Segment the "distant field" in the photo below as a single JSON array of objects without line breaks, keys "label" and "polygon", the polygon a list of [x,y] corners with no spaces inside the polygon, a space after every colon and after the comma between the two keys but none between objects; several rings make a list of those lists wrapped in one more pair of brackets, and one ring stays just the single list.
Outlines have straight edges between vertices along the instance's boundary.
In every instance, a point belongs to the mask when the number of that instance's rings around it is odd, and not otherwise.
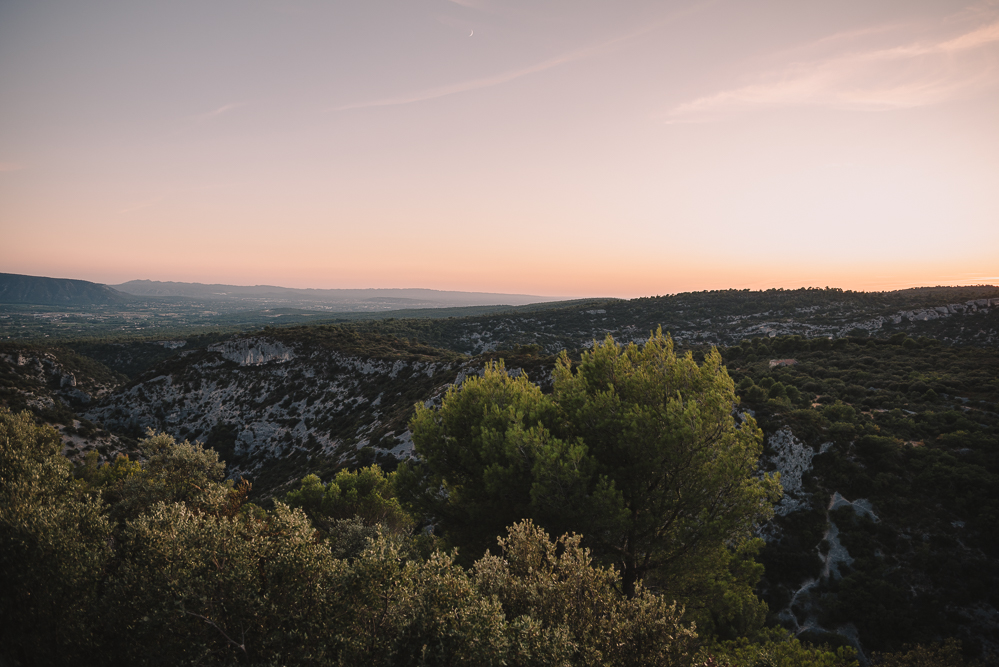
[{"label": "distant field", "polygon": [[47,339],[112,338],[184,337],[212,332],[233,332],[253,330],[265,327],[322,323],[337,323],[367,320],[447,318],[478,316],[507,312],[526,312],[536,308],[545,308],[578,302],[560,302],[523,306],[473,306],[332,313],[328,311],[283,307],[248,309],[244,302],[236,301],[203,302],[180,298],[160,298],[119,305],[69,306],[13,304],[0,304],[0,340],[43,341]]}]

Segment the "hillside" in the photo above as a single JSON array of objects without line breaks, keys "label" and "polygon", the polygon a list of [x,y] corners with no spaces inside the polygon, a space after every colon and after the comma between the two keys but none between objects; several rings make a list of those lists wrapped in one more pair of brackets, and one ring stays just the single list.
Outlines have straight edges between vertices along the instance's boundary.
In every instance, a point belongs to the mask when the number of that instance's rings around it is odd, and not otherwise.
[{"label": "hillside", "polygon": [[999,342],[999,287],[986,286],[967,288],[930,288],[878,293],[853,292],[834,289],[768,290],[764,291],[734,290],[691,293],[627,300],[609,300],[517,309],[513,312],[462,318],[358,322],[359,330],[399,335],[467,354],[474,354],[534,344],[552,355],[563,349],[581,349],[610,334],[619,342],[642,341],[659,326],[684,345],[734,345],[747,338],[798,335],[808,338],[822,337],[865,336],[884,338],[902,332],[915,336],[931,336],[952,344],[994,345]]},{"label": "hillside", "polygon": [[273,331],[266,335],[236,336],[200,349],[185,351],[150,370],[86,413],[88,419],[136,437],[151,428],[202,441],[217,450],[230,467],[230,475],[251,478],[259,493],[269,493],[313,470],[327,473],[345,465],[355,467],[377,461],[389,469],[413,453],[405,428],[414,403],[439,393],[460,374],[468,361],[460,355],[380,336],[359,337],[356,332],[333,326]]},{"label": "hillside", "polygon": [[0,344],[0,405],[16,411],[29,410],[37,421],[54,426],[61,435],[65,453],[71,457],[94,449],[107,458],[130,451],[130,440],[110,433],[84,417],[82,412],[99,400],[107,398],[127,381],[125,377],[109,369],[99,362],[65,348],[8,344]]},{"label": "hillside", "polygon": [[0,305],[0,339],[31,341],[60,338],[76,346],[83,339],[130,343],[142,336],[148,341],[252,331],[268,326],[289,326],[305,324],[347,324],[362,332],[393,335],[468,355],[535,344],[549,354],[586,347],[610,333],[618,340],[642,340],[659,325],[684,344],[732,345],[755,336],[801,335],[807,337],[868,336],[882,338],[901,332],[917,336],[931,336],[952,344],[992,345],[999,340],[999,287],[927,288],[870,294],[832,289],[700,292],[634,299],[593,299],[509,306],[386,309],[384,302],[366,311],[338,312],[334,306],[313,303],[290,307],[238,299],[204,302],[185,297],[134,297],[130,304],[83,306]]},{"label": "hillside", "polygon": [[999,546],[994,529],[999,512],[999,351],[995,348],[956,347],[898,334],[887,340],[843,339],[758,338],[722,352],[745,408],[754,412],[768,439],[762,466],[781,471],[785,494],[773,522],[763,530],[768,543],[761,557],[766,569],[761,590],[774,618],[803,637],[821,641],[838,636],[851,638],[869,650],[892,650],[933,637],[957,637],[976,654],[995,652],[999,645]]},{"label": "hillside", "polygon": [[[771,608],[771,620],[818,642],[851,643],[865,650],[898,650],[907,642],[954,635],[979,652],[999,645],[995,611],[999,605],[999,550],[992,527],[999,512],[999,352],[995,348],[957,347],[900,333],[888,339],[759,337],[722,351],[746,410],[755,415],[764,430],[767,446],[761,468],[781,471],[786,495],[773,522],[762,530],[768,544],[761,557],[767,569],[760,592]],[[447,387],[480,370],[487,359],[506,358],[509,373],[522,372],[547,387],[554,358],[531,349],[467,357],[398,339],[332,326],[283,329],[235,337],[167,359],[85,412],[87,419],[136,436],[149,427],[208,443],[229,462],[229,475],[252,478],[257,494],[271,495],[311,471],[328,479],[335,469],[377,462],[389,470],[413,453],[407,422],[415,402],[437,401]]]},{"label": "hillside", "polygon": [[254,498],[263,503],[312,471],[328,480],[336,470],[377,462],[389,471],[414,453],[407,425],[415,403],[437,402],[447,388],[480,371],[487,360],[504,359],[509,373],[523,373],[549,391],[555,350],[581,348],[611,332],[619,341],[643,340],[660,323],[697,356],[708,343],[718,343],[742,401],[739,411],[754,414],[764,431],[766,447],[760,468],[780,471],[786,494],[773,521],[763,528],[765,574],[758,592],[770,607],[770,621],[816,642],[849,643],[865,652],[900,650],[905,643],[957,637],[974,656],[999,649],[999,547],[993,530],[999,514],[999,289],[984,287],[928,289],[876,294],[821,290],[697,293],[647,299],[520,307],[506,313],[447,319],[387,319],[318,326],[272,327],[245,334],[212,334],[157,340],[73,343],[71,348],[7,346],[0,353],[5,404],[59,425],[68,453],[77,456],[92,448],[111,458],[150,428],[209,444],[228,462],[227,475],[252,479]]},{"label": "hillside", "polygon": [[0,273],[0,303],[15,304],[32,304],[74,306],[121,304],[127,303],[130,299],[128,295],[104,285],[81,280],[49,278],[16,274]]}]

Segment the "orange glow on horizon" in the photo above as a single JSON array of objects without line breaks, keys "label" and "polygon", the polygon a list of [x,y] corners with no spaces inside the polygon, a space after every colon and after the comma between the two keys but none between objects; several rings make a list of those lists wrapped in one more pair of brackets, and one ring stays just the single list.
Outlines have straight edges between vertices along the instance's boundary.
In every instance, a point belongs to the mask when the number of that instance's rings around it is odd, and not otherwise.
[{"label": "orange glow on horizon", "polygon": [[444,3],[392,0],[392,11],[302,0],[293,12],[230,1],[144,5],[126,13],[56,0],[58,13],[29,4],[0,21],[5,102],[0,112],[0,271],[85,279],[111,284],[137,279],[327,288],[408,287],[563,296],[639,296],[711,289],[827,286],[867,291],[999,281],[999,6],[992,2],[919,3],[845,1],[831,5],[681,1],[668,5],[647,1],[575,7],[515,0]]}]

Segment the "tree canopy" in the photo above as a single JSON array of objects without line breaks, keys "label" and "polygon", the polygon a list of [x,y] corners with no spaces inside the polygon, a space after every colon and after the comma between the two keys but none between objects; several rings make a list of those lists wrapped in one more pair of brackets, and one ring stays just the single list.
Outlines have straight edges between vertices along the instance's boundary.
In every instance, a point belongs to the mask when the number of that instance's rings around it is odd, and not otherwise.
[{"label": "tree canopy", "polygon": [[[151,434],[141,443],[149,458],[141,463],[82,467],[74,480],[70,463],[58,453],[58,436],[52,428],[35,426],[27,412],[15,416],[0,407],[0,642],[2,664],[177,664],[426,665],[691,665],[696,649],[696,635],[668,602],[645,591],[629,601],[616,592],[617,572],[594,564],[576,536],[553,539],[528,521],[511,527],[500,543],[504,558],[486,558],[467,569],[455,565],[453,555],[437,551],[424,556],[401,532],[383,530],[377,522],[363,546],[349,558],[338,558],[336,545],[321,536],[305,513],[279,502],[271,512],[246,504],[244,488],[222,480],[214,453],[163,434]],[[384,476],[375,468],[337,476],[330,506],[335,510],[342,500],[392,507]],[[302,486],[315,491],[313,479]]]},{"label": "tree canopy", "polygon": [[[449,390],[440,407],[418,406],[410,426],[421,462],[401,471],[400,488],[413,506],[437,523],[448,540],[474,557],[489,546],[487,539],[515,521],[529,517],[555,532],[580,532],[598,557],[620,569],[623,591],[633,596],[640,579],[677,598],[692,601],[720,577],[759,577],[739,563],[753,547],[752,528],[770,516],[780,490],[777,476],[757,475],[757,462],[762,450],[762,434],[751,417],[744,416],[738,426],[732,414],[737,401],[732,383],[716,351],[710,351],[699,365],[690,354],[677,356],[671,339],[659,330],[643,345],[620,346],[610,337],[585,353],[576,367],[563,352],[554,371],[554,393],[546,396],[522,374],[510,378],[502,364],[489,364],[482,375]],[[761,611],[748,610],[758,624]]]}]

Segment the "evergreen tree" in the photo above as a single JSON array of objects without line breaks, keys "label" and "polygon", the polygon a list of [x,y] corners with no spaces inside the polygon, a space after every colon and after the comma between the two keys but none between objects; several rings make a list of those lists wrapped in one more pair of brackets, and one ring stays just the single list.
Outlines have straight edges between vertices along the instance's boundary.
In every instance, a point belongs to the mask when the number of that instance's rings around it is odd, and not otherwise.
[{"label": "evergreen tree", "polygon": [[421,463],[401,471],[401,487],[415,507],[437,521],[451,543],[479,555],[487,538],[518,519],[531,518],[555,532],[579,531],[600,559],[619,568],[624,593],[633,597],[642,578],[671,597],[709,607],[739,625],[759,627],[763,612],[750,592],[761,571],[746,560],[759,545],[750,538],[754,527],[769,517],[780,490],[777,478],[755,474],[762,447],[762,434],[750,417],[737,427],[732,415],[736,401],[733,384],[714,350],[698,365],[690,354],[677,357],[671,339],[658,332],[643,345],[618,346],[610,337],[584,354],[576,369],[564,352],[555,369],[553,395],[545,396],[523,376],[509,378],[501,365],[487,365],[483,378],[473,378],[448,392],[440,408],[418,406],[410,427]]}]

